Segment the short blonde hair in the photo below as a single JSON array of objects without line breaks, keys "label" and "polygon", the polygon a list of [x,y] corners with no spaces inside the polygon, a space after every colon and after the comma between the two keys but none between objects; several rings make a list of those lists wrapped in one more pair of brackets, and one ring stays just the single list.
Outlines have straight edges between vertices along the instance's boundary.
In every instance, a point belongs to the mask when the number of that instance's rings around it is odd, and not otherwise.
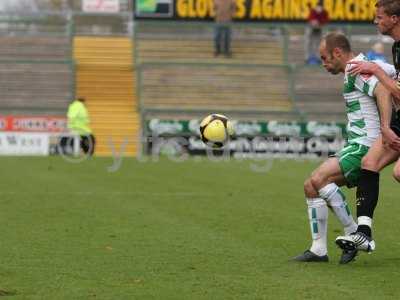
[{"label": "short blonde hair", "polygon": [[323,41],[325,41],[326,47],[328,53],[332,54],[334,48],[338,48],[342,50],[344,52],[348,53],[352,51],[350,43],[348,39],[344,34],[337,32],[331,32],[324,36]]}]

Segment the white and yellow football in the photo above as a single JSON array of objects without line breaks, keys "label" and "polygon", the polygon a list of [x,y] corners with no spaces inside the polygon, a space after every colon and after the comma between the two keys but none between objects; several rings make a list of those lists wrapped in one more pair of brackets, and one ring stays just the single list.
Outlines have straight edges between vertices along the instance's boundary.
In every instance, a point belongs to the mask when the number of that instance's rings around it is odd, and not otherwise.
[{"label": "white and yellow football", "polygon": [[200,135],[203,142],[208,145],[214,148],[222,148],[234,133],[232,124],[226,116],[219,114],[211,114],[203,119],[200,124]]}]

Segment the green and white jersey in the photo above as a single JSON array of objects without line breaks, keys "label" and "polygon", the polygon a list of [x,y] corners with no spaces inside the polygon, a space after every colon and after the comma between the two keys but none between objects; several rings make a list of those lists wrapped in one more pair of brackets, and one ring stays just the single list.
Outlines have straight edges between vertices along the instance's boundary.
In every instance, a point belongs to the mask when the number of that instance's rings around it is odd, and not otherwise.
[{"label": "green and white jersey", "polygon": [[[350,144],[356,143],[370,147],[379,135],[380,133],[380,119],[375,97],[374,95],[374,91],[379,81],[375,76],[367,75],[359,75],[353,76],[348,73],[352,66],[348,64],[345,70],[343,95],[346,102],[346,109],[348,120],[347,128],[348,142]],[[375,61],[373,62],[379,64],[388,75],[392,77],[396,75],[395,69],[392,65],[379,61]],[[368,60],[362,53],[356,57],[351,61],[366,61]]]}]

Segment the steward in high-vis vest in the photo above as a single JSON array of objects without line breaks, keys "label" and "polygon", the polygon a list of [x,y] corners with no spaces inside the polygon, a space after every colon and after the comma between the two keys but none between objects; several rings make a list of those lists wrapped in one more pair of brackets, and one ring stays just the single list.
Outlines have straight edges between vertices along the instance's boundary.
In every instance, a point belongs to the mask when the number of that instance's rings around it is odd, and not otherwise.
[{"label": "steward in high-vis vest", "polygon": [[68,110],[67,116],[68,120],[68,129],[74,134],[79,135],[81,139],[80,144],[81,148],[85,154],[93,155],[95,147],[95,138],[92,133],[90,126],[90,120],[88,111],[85,105],[85,98],[77,98],[69,105]]}]

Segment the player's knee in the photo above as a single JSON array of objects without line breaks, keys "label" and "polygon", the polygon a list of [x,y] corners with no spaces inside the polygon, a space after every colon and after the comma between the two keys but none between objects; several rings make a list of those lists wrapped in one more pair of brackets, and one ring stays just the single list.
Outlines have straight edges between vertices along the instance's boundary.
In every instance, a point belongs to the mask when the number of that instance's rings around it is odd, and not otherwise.
[{"label": "player's knee", "polygon": [[310,178],[308,178],[304,183],[304,192],[306,196],[306,197],[310,198],[314,198],[318,197],[318,195],[313,186]]},{"label": "player's knee", "polygon": [[374,158],[370,156],[367,155],[362,158],[361,164],[361,168],[364,169],[372,171],[377,171],[378,169],[378,161]]},{"label": "player's knee", "polygon": [[304,187],[304,191],[307,195],[307,193],[311,188],[312,187],[309,179],[306,179],[303,186]]},{"label": "player's knee", "polygon": [[314,173],[313,173],[310,179],[311,183],[315,190],[319,190],[320,189],[324,186],[326,185],[324,177],[320,174],[316,172]]}]

